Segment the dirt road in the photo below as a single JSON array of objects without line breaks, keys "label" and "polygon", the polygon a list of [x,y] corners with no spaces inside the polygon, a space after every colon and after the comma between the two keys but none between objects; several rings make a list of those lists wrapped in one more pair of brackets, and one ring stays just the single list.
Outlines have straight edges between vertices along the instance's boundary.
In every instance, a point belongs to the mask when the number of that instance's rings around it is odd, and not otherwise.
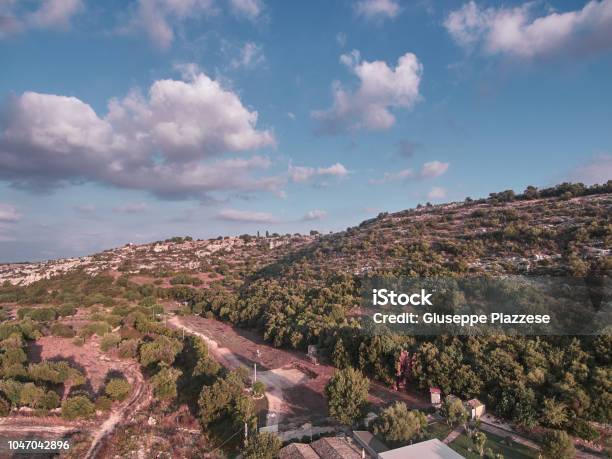
[{"label": "dirt road", "polygon": [[147,403],[151,400],[151,394],[144,382],[142,374],[137,364],[134,364],[127,368],[126,375],[132,385],[133,389],[128,399],[112,410],[109,417],[104,421],[96,431],[94,431],[92,442],[85,456],[85,459],[91,459],[95,458],[103,443],[107,436],[109,436],[121,422],[143,407]]}]

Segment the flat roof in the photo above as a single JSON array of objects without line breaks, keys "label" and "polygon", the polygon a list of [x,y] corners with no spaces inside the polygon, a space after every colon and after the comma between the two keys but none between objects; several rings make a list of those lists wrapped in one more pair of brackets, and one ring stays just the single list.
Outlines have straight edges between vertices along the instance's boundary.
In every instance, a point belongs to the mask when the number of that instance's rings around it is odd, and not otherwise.
[{"label": "flat roof", "polygon": [[430,440],[381,453],[379,455],[381,459],[407,459],[411,458],[420,459],[465,459],[464,457],[453,450],[438,439],[432,439]]}]

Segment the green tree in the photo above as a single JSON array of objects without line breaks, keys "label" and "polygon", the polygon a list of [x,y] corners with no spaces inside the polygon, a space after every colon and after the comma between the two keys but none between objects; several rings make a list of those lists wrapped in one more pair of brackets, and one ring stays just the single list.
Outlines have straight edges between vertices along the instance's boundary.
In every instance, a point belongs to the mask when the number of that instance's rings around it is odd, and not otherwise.
[{"label": "green tree", "polygon": [[140,362],[143,367],[162,362],[168,365],[172,364],[176,356],[182,349],[182,344],[176,340],[162,335],[156,338],[154,341],[143,344],[140,348]]},{"label": "green tree", "polygon": [[401,402],[396,402],[395,404],[383,410],[374,425],[373,429],[375,434],[380,435],[389,443],[399,446],[405,444],[414,439],[420,438],[427,424],[427,419],[425,415],[417,410],[409,411],[405,403]]},{"label": "green tree", "polygon": [[273,433],[267,432],[263,432],[252,437],[248,442],[243,454],[244,459],[274,459],[278,457],[278,454],[282,446],[282,443],[278,436]]},{"label": "green tree", "polygon": [[442,405],[441,410],[441,414],[447,419],[447,424],[451,427],[456,425],[463,424],[468,420],[468,414],[461,400],[455,397],[446,397]]},{"label": "green tree", "polygon": [[570,459],[575,457],[575,450],[573,442],[570,436],[566,432],[558,430],[550,430],[544,435],[542,443],[543,445],[542,452],[545,457],[549,459]]},{"label": "green tree", "polygon": [[68,420],[72,420],[80,418],[90,418],[95,412],[95,406],[85,395],[79,395],[66,399],[61,406],[62,417]]},{"label": "green tree", "polygon": [[332,362],[336,368],[340,368],[341,369],[346,368],[350,366],[350,359],[348,353],[344,346],[343,341],[340,337],[335,343],[331,358],[332,358]]},{"label": "green tree", "polygon": [[174,399],[177,395],[177,387],[176,383],[183,371],[170,367],[164,366],[160,371],[151,378],[151,382],[153,386],[155,396],[163,400]]},{"label": "green tree", "polygon": [[542,414],[542,422],[548,426],[558,428],[565,424],[568,420],[567,405],[561,402],[557,402],[554,398],[545,398],[543,403]]},{"label": "green tree", "polygon": [[131,386],[127,379],[123,378],[113,378],[105,385],[105,393],[114,400],[124,400],[127,396],[131,390]]},{"label": "green tree", "polygon": [[367,398],[369,387],[369,380],[358,370],[349,367],[349,368],[337,370],[324,389],[327,397],[328,408],[329,414],[343,424],[347,425],[351,425],[361,417]]},{"label": "green tree", "polygon": [[266,388],[264,383],[260,381],[256,381],[253,385],[252,390],[253,388],[253,394],[255,397],[259,397],[265,394],[265,392]]},{"label": "green tree", "polygon": [[475,431],[477,432],[474,432],[471,438],[472,442],[473,443],[475,448],[478,452],[480,456],[483,456],[486,442],[487,439],[486,434],[480,431]]}]

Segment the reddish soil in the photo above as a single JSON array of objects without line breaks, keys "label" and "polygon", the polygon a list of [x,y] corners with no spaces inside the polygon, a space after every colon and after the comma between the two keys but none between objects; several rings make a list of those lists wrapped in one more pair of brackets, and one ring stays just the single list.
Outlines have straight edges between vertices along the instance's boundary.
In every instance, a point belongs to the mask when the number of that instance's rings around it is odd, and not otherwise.
[{"label": "reddish soil", "polygon": [[[254,362],[258,364],[258,371],[263,371],[277,369],[299,369],[306,377],[298,384],[283,388],[283,400],[286,405],[285,410],[293,421],[327,417],[326,400],[324,394],[324,388],[336,369],[332,366],[323,364],[317,365],[312,364],[306,357],[305,353],[297,351],[275,348],[264,341],[256,332],[236,328],[216,320],[208,319],[197,316],[180,317],[180,322],[189,328],[204,334],[218,343],[219,347],[226,348],[230,350],[234,356],[247,366],[252,368]],[[394,391],[372,380],[369,401],[378,406],[388,404],[395,401],[403,401],[413,408],[426,408],[430,406],[426,399],[414,393]]]},{"label": "reddish soil", "polygon": [[28,347],[28,360],[32,362],[39,362],[43,360],[66,360],[73,364],[77,368],[84,372],[94,392],[97,392],[104,383],[108,373],[113,371],[124,373],[130,365],[130,361],[107,357],[100,349],[97,337],[95,335],[82,346],[78,346],[72,343],[72,339],[50,336],[46,336],[39,339]]}]

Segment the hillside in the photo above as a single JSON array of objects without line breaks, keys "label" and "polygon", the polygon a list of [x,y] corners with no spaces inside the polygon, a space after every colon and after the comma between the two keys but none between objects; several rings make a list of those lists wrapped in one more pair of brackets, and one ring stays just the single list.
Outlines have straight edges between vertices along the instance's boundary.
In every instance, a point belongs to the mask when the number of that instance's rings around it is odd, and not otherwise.
[{"label": "hillside", "polygon": [[[423,399],[431,386],[464,398],[480,397],[490,410],[520,429],[556,428],[593,442],[589,447],[601,450],[607,430],[594,427],[612,420],[611,336],[399,336],[382,329],[369,329],[356,320],[362,283],[371,276],[450,277],[515,274],[599,278],[609,275],[612,264],[612,183],[602,186],[587,187],[567,184],[544,190],[529,189],[519,196],[511,192],[494,193],[488,198],[382,214],[335,234],[243,236],[201,240],[182,237],[141,245],[130,245],[86,257],[46,262],[0,265],[0,414],[9,416],[0,432],[24,431],[23,416],[38,416],[35,424],[28,420],[28,432],[45,432],[53,425],[72,438],[87,457],[158,451],[161,446],[174,455],[213,449],[229,431],[242,432],[244,422],[252,426],[280,422],[287,433],[301,423],[316,420],[322,432],[329,428],[323,391],[335,368],[354,367],[372,379],[369,404],[374,411],[398,399],[417,409],[428,405]],[[250,398],[250,379],[243,371],[254,363],[261,366],[261,379],[266,382],[264,405]],[[322,365],[312,365],[303,353],[311,344],[317,345]],[[398,379],[398,365],[404,355],[410,358],[406,381]],[[224,446],[229,452],[240,444],[234,441]],[[110,377],[122,379],[109,389]],[[402,383],[407,391],[393,391]]]}]

